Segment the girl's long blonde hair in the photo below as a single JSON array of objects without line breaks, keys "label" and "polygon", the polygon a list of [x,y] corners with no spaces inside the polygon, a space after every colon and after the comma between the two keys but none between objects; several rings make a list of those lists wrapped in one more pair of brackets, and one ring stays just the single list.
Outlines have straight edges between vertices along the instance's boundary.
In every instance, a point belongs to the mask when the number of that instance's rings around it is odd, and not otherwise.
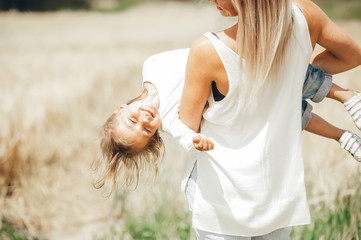
[{"label": "girl's long blonde hair", "polygon": [[238,14],[237,45],[237,52],[247,63],[245,68],[241,60],[241,70],[247,76],[242,83],[243,95],[243,102],[246,108],[251,107],[253,103],[257,103],[257,99],[261,96],[270,84],[278,79],[277,75],[283,63],[285,53],[293,28],[293,23],[292,4],[291,0],[231,0]]},{"label": "girl's long blonde hair", "polygon": [[[117,113],[113,113],[106,121],[101,132],[100,153],[97,159],[92,163],[92,168],[96,174],[96,179],[93,184],[95,188],[99,189],[105,187],[107,192],[106,196],[109,197],[117,186],[129,187],[135,184],[135,189],[138,185],[141,174],[146,179],[152,176],[155,178],[157,175],[159,166],[164,156],[164,144],[158,130],[155,133],[151,138],[146,146],[139,152],[135,151],[127,142],[125,137],[121,137],[115,136],[114,132],[117,128],[119,124],[119,117]],[[146,97],[148,93],[147,89],[144,88],[142,93],[134,99],[130,100],[127,104],[140,100]]]}]

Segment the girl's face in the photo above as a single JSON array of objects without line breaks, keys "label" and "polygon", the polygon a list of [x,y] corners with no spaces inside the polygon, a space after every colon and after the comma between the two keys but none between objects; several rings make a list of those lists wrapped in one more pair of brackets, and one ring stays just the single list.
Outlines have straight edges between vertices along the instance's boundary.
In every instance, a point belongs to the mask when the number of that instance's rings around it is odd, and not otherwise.
[{"label": "girl's face", "polygon": [[132,149],[136,151],[140,151],[146,146],[149,141],[161,124],[161,119],[159,115],[158,108],[153,106],[146,102],[141,100],[139,100],[129,104],[125,104],[120,106],[115,112],[118,115],[119,125],[115,134],[119,136],[114,137],[120,137],[126,140],[130,144]]},{"label": "girl's face", "polygon": [[209,2],[213,2],[215,3],[217,8],[222,16],[236,16],[238,15],[236,10],[233,5],[231,0],[206,0]]}]

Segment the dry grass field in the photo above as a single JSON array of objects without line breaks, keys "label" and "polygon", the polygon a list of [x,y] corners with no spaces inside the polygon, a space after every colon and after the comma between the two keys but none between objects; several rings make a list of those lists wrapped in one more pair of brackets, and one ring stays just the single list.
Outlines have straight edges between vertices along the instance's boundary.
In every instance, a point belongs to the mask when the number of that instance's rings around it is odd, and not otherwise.
[{"label": "dry grass field", "polygon": [[[180,183],[188,155],[167,136],[163,134],[166,144],[166,156],[156,183],[146,183],[134,192],[121,190],[110,199],[105,199],[100,191],[92,188],[92,173],[90,165],[98,153],[100,127],[113,109],[139,92],[141,88],[141,71],[143,61],[152,54],[162,51],[190,46],[193,39],[207,31],[216,31],[230,25],[234,20],[219,17],[216,9],[211,5],[171,2],[160,4],[144,4],[120,13],[78,12],[32,13],[4,12],[0,14],[0,219],[24,230],[27,238],[50,239],[90,239],[105,236],[111,231],[121,231],[125,225],[125,216],[141,217],[151,215],[159,210],[159,206],[167,206],[181,216],[188,210],[180,190]],[[337,202],[347,196],[352,197],[360,190],[361,176],[360,166],[334,141],[304,133],[306,176],[309,193],[309,202],[314,209],[324,205],[331,209],[337,208]],[[336,125],[357,131],[341,104],[326,100],[314,106],[315,111]],[[336,76],[334,81],[342,86],[361,90],[361,67]],[[361,45],[361,22],[337,22]],[[123,234],[122,239],[132,239],[129,234]],[[177,231],[169,227],[169,231]]]}]

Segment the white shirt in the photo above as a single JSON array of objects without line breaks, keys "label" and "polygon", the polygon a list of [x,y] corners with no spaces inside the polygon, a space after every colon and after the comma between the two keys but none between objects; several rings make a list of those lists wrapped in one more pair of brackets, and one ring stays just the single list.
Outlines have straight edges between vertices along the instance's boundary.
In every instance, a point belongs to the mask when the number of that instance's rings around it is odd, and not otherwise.
[{"label": "white shirt", "polygon": [[184,85],[185,72],[189,51],[189,49],[180,49],[159,53],[151,56],[144,62],[143,69],[143,82],[151,82],[156,88],[160,98],[160,103],[159,112],[162,120],[161,129],[162,130],[168,133],[176,139],[178,143],[188,151],[193,148],[192,140],[198,134],[189,128],[180,121],[178,115],[182,93]]}]

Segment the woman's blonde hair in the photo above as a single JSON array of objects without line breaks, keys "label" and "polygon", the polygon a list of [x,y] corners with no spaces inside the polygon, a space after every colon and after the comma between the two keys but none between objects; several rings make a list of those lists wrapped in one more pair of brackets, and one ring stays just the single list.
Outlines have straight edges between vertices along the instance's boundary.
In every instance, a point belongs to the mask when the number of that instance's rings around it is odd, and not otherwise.
[{"label": "woman's blonde hair", "polygon": [[[126,139],[115,137],[114,132],[119,124],[117,113],[113,113],[106,121],[102,129],[102,137],[100,145],[101,155],[93,162],[93,168],[97,173],[99,179],[94,183],[94,187],[98,189],[105,186],[109,191],[107,195],[109,197],[112,193],[118,184],[118,179],[121,186],[129,187],[135,183],[135,188],[138,186],[140,175],[145,176],[153,175],[155,179],[157,175],[159,166],[163,158],[164,152],[164,144],[161,138],[158,129],[144,148],[138,152],[131,148]],[[142,94],[138,97],[127,103],[129,104],[140,99],[141,99],[147,95],[147,91],[145,88]]]},{"label": "woman's blonde hair", "polygon": [[241,70],[247,75],[242,84],[243,94],[245,107],[250,107],[253,102],[257,102],[257,99],[270,84],[278,79],[277,74],[282,66],[285,53],[291,35],[293,30],[293,23],[292,4],[291,0],[232,0],[232,3],[238,14],[237,45],[237,53],[246,61],[246,67],[243,66],[243,62],[241,60]]}]

